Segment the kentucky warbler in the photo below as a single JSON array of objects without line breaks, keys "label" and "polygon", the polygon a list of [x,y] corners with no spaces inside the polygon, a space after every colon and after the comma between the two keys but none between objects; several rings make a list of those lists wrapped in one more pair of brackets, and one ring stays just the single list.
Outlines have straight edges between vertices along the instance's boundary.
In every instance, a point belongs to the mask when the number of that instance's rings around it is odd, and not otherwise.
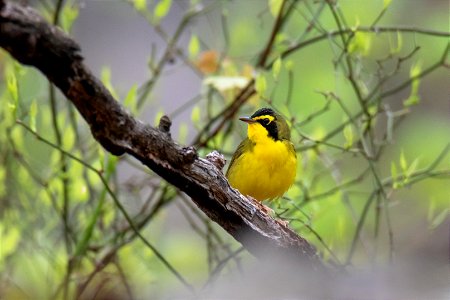
[{"label": "kentucky warbler", "polygon": [[281,197],[289,188],[293,184],[296,174],[296,165],[297,161],[295,149],[290,139],[290,129],[284,117],[269,108],[261,108],[250,117],[239,118],[248,124],[247,138],[242,141],[233,155],[231,162],[226,174],[231,186],[239,190],[243,195],[250,196],[259,201]]}]

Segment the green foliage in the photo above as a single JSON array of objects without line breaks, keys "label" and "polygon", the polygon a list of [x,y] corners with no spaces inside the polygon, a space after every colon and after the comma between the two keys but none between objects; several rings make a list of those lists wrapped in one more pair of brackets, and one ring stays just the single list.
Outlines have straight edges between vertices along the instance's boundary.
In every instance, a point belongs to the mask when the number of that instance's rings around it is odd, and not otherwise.
[{"label": "green foliage", "polygon": [[157,4],[154,10],[154,22],[157,24],[161,22],[161,21],[168,13],[172,4],[172,0],[160,0]]},{"label": "green foliage", "polygon": [[104,67],[101,72],[101,77],[100,75],[101,80],[105,87],[106,87],[113,97],[117,99],[118,94],[116,92],[111,80],[111,69],[108,67]]},{"label": "green foliage", "polygon": [[191,114],[191,120],[192,122],[195,126],[199,126],[199,124],[201,116],[201,111],[199,106],[196,106],[192,109]]},{"label": "green foliage", "polygon": [[267,90],[267,82],[264,72],[263,74],[262,72],[258,74],[255,79],[255,89],[258,94],[262,97],[266,94]]},{"label": "green foliage", "polygon": [[62,17],[61,22],[61,26],[65,32],[70,32],[72,28],[74,23],[78,17],[79,13],[79,9],[77,5],[71,3],[67,3],[63,6],[63,10],[61,14]]},{"label": "green foliage", "polygon": [[137,92],[138,94],[138,88],[137,84],[134,84],[130,89],[125,97],[123,102],[124,106],[128,108],[132,114],[137,114],[138,110],[138,106],[137,108],[138,102],[138,97]]},{"label": "green foliage", "polygon": [[282,5],[283,1],[284,0],[268,0],[268,4],[270,9],[270,13],[275,17],[278,15]]},{"label": "green foliage", "polygon": [[135,9],[140,12],[146,11],[147,7],[147,1],[145,0],[134,0],[132,1]]},{"label": "green foliage", "polygon": [[354,139],[354,135],[352,127],[352,125],[348,124],[350,125],[346,125],[343,130],[343,133],[346,141],[344,147],[348,149],[353,145]]},{"label": "green foliage", "polygon": [[410,72],[411,84],[411,89],[409,97],[405,100],[404,99],[403,105],[407,107],[409,106],[418,104],[420,100],[419,92],[420,76],[419,76],[421,72],[421,64],[418,62],[411,66]]},{"label": "green foliage", "polygon": [[356,32],[351,40],[349,45],[348,48],[349,53],[354,54],[359,54],[365,56],[369,55],[369,51],[371,48],[371,35],[367,33],[361,32]]},{"label": "green foliage", "polygon": [[198,38],[197,35],[193,34],[192,34],[189,42],[188,49],[189,55],[191,59],[193,59],[199,54],[200,50],[200,43]]},{"label": "green foliage", "polygon": [[280,73],[282,64],[282,60],[281,57],[278,57],[274,62],[272,68],[272,74],[275,80],[277,79]]}]

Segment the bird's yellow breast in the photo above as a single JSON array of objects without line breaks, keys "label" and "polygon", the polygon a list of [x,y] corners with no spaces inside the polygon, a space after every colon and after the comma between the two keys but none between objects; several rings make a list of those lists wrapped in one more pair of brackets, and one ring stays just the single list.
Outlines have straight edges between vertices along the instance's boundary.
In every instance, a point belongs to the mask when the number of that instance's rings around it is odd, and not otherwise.
[{"label": "bird's yellow breast", "polygon": [[[250,147],[234,160],[228,171],[227,176],[231,186],[237,189],[244,195],[248,195],[260,201],[268,199],[272,199],[280,197],[286,192],[293,183],[296,175],[296,167],[297,161],[295,151],[291,142],[287,140],[280,140],[276,141],[268,137],[267,134],[261,135],[256,133],[255,137],[259,137],[252,141],[254,147]],[[253,134],[251,127],[249,125],[249,139]],[[256,127],[252,129],[258,130]]]}]

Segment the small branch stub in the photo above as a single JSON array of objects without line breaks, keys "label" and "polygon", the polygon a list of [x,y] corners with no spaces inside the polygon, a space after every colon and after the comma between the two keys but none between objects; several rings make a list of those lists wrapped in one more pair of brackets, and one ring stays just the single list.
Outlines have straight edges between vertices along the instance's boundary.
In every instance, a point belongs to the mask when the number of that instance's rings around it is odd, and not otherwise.
[{"label": "small branch stub", "polygon": [[222,170],[224,167],[226,163],[226,159],[225,158],[222,154],[215,150],[208,154],[207,153],[206,159],[210,162],[220,170]]},{"label": "small branch stub", "polygon": [[159,130],[165,133],[169,136],[171,136],[170,132],[170,128],[172,124],[172,123],[168,116],[166,115],[165,115],[160,118],[160,119],[158,127]]},{"label": "small branch stub", "polygon": [[184,151],[183,155],[184,161],[183,159],[184,164],[191,164],[199,157],[195,148],[191,146],[188,147],[184,147],[183,150]]}]

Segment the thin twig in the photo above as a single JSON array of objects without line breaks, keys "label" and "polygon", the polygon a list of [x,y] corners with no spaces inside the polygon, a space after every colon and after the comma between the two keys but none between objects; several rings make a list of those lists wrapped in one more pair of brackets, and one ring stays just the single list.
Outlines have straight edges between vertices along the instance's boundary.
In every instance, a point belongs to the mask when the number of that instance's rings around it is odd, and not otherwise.
[{"label": "thin twig", "polygon": [[143,237],[122,204],[117,198],[114,192],[112,191],[107,182],[102,175],[102,172],[98,170],[74,155],[64,150],[57,145],[44,138],[36,132],[21,121],[16,122],[23,127],[28,131],[34,135],[38,140],[58,150],[63,153],[70,158],[97,174],[102,182],[108,193],[113,200],[115,204],[119,209],[123,215],[134,232],[140,239],[160,260],[180,281],[186,288],[192,292],[195,290],[193,288],[183,277],[163,256],[158,250]]}]

